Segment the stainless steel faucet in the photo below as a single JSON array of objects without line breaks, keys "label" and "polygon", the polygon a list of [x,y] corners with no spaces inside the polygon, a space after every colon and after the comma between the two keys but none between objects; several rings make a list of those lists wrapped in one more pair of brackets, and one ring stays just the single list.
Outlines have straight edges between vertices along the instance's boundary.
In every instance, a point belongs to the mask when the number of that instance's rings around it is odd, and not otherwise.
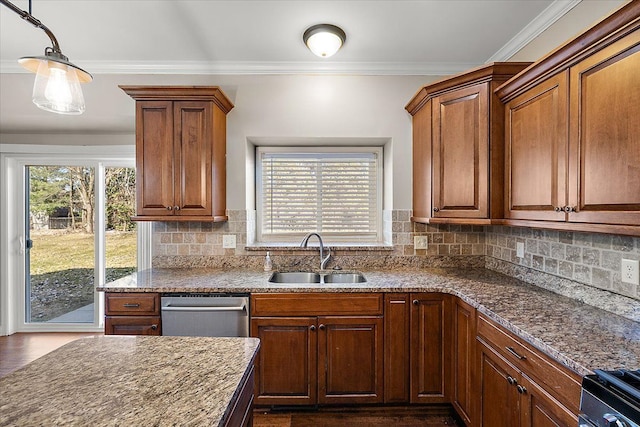
[{"label": "stainless steel faucet", "polygon": [[[310,237],[315,236],[317,237],[319,242],[320,262],[320,270],[324,270],[331,256],[331,251],[329,246],[325,247],[322,240],[321,236],[316,232],[312,232],[305,236],[300,244],[300,247],[307,248]],[[327,250],[327,256],[324,255],[325,249]]]}]

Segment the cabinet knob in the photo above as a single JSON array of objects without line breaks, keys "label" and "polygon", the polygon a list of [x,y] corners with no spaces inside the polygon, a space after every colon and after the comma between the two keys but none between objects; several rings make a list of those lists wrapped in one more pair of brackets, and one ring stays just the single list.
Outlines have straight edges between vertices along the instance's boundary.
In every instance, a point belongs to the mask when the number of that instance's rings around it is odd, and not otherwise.
[{"label": "cabinet knob", "polygon": [[434,207],[433,210],[433,212],[439,212],[439,208],[438,207]]},{"label": "cabinet knob", "polygon": [[508,375],[507,380],[510,385],[515,385],[517,384],[517,380],[514,378],[510,376],[509,377]]},{"label": "cabinet knob", "polygon": [[157,330],[158,326],[155,324],[151,325],[151,330],[155,330],[153,331]]},{"label": "cabinet knob", "polygon": [[323,324],[320,324],[319,327],[320,330],[325,330],[326,328],[327,327]]},{"label": "cabinet knob", "polygon": [[311,325],[309,329],[312,331],[315,331],[316,330],[316,326],[315,325]]},{"label": "cabinet knob", "polygon": [[517,385],[517,390],[519,394],[526,394],[527,390],[524,386],[520,385]]},{"label": "cabinet knob", "polygon": [[577,212],[577,208],[574,206],[565,206],[564,209],[564,211],[568,213],[573,212]]},{"label": "cabinet knob", "polygon": [[172,206],[168,206],[165,208],[169,211],[173,210],[173,207]]},{"label": "cabinet knob", "polygon": [[563,208],[558,206],[557,206],[554,208],[555,212],[562,212],[563,210]]},{"label": "cabinet knob", "polygon": [[412,301],[413,306],[414,305],[419,305],[419,300],[415,299]]},{"label": "cabinet knob", "polygon": [[175,206],[174,209],[175,211],[179,211],[180,209],[180,207],[179,206]]}]

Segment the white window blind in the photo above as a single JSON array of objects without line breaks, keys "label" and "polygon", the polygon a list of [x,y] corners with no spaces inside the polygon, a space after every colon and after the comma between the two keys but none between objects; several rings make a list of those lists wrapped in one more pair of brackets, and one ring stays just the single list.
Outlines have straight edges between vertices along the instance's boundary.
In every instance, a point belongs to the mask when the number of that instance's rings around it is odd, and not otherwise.
[{"label": "white window blind", "polygon": [[263,147],[258,149],[258,205],[259,239],[263,241],[291,241],[315,230],[335,240],[369,241],[374,242],[380,241],[381,195],[381,149],[374,148],[345,151],[310,151],[290,148],[280,149]]}]

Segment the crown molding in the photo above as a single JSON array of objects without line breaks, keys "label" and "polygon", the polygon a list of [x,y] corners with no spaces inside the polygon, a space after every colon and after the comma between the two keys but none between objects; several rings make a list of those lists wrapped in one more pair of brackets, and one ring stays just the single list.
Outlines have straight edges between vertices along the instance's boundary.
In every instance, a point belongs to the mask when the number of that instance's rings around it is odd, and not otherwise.
[{"label": "crown molding", "polygon": [[514,55],[563,16],[579,4],[583,0],[556,0],[543,11],[493,55],[487,59],[486,63],[506,61]]},{"label": "crown molding", "polygon": [[[411,62],[403,63],[369,62],[258,62],[251,61],[231,62],[173,61],[154,62],[124,61],[78,61],[74,58],[78,64],[93,74],[160,74],[193,75],[255,75],[278,74],[332,74],[355,75],[424,75],[441,76],[459,73],[479,65],[478,63],[429,63]],[[14,61],[0,61],[0,73],[26,73],[26,71]]]}]

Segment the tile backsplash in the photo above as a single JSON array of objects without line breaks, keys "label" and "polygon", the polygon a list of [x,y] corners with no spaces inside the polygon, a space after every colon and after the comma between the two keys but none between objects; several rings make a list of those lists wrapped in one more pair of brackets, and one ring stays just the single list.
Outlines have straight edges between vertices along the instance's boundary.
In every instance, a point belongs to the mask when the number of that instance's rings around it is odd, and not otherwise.
[{"label": "tile backsplash", "polygon": [[[430,225],[416,224],[410,221],[411,211],[405,210],[384,212],[385,242],[383,246],[360,247],[354,248],[332,247],[333,258],[328,267],[383,269],[388,268],[468,267],[484,266],[485,236],[484,227],[452,225]],[[228,211],[229,221],[222,223],[210,223],[188,222],[183,223],[163,222],[154,223],[153,234],[153,267],[175,267],[247,268],[258,269],[262,268],[265,251],[256,245],[251,238],[255,229],[255,211],[236,210]],[[314,267],[317,256],[317,249],[304,250],[293,247],[269,249],[276,268]],[[237,245],[236,249],[224,249],[222,243],[223,235],[235,234]],[[428,244],[427,249],[414,249],[414,239],[415,235],[426,236]]]},{"label": "tile backsplash", "polygon": [[[623,283],[621,279],[621,259],[640,260],[640,238],[635,237],[603,234],[546,230],[516,227],[497,227],[486,227],[486,252],[487,256],[578,282],[640,300],[640,289],[635,285]],[[516,257],[516,242],[524,243],[524,258]]]},{"label": "tile backsplash", "polygon": [[[340,267],[346,269],[386,269],[448,267],[484,267],[493,268],[500,262],[595,287],[640,300],[640,287],[621,282],[621,259],[640,260],[640,238],[605,234],[554,231],[519,227],[417,224],[410,221],[411,210],[396,210],[383,212],[385,246],[348,248],[337,246],[332,248],[333,257],[327,268]],[[222,223],[153,223],[153,266],[173,268],[186,267],[236,268],[262,269],[266,249],[254,243],[252,237],[255,233],[255,211],[234,210],[228,211],[229,221]],[[300,249],[295,247],[271,248],[270,249],[275,268],[316,268],[318,258],[316,249]],[[235,234],[237,247],[233,249],[224,249],[222,243],[223,235]],[[414,236],[426,236],[427,249],[415,249]],[[524,243],[524,258],[516,257],[516,242]],[[515,270],[504,266],[499,270],[509,275]]]}]

